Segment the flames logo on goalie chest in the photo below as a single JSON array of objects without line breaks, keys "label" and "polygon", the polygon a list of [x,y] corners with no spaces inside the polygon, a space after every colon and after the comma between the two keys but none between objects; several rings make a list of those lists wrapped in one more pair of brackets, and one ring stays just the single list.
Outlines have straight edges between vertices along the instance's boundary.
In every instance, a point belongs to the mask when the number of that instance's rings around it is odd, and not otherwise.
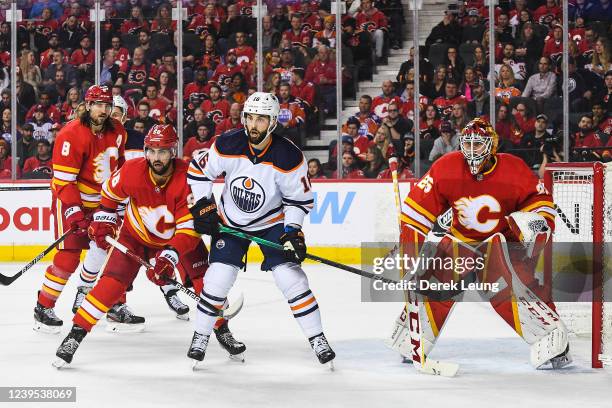
[{"label": "flames logo on goalie chest", "polygon": [[481,233],[490,233],[498,226],[501,213],[501,205],[495,198],[489,195],[482,195],[475,197],[462,197],[454,202],[453,207],[456,212],[459,223],[464,227],[468,229],[477,231]]},{"label": "flames logo on goalie chest", "polygon": [[235,179],[231,182],[230,187],[231,196],[234,203],[239,209],[246,213],[255,213],[263,207],[266,197],[262,186],[256,181],[249,177],[243,176]]}]

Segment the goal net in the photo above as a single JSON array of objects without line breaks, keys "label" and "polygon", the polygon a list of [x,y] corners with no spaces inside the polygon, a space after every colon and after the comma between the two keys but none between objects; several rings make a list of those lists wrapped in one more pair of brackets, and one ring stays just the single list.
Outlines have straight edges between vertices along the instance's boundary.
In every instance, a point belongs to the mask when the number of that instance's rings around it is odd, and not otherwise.
[{"label": "goal net", "polygon": [[560,315],[570,332],[578,336],[590,336],[592,341],[592,366],[598,368],[612,361],[612,266],[609,267],[612,241],[612,166],[600,163],[556,163],[547,165],[545,180],[548,190],[552,193],[557,212],[552,245],[547,248],[544,259],[544,279],[546,284],[552,286],[552,295]]}]

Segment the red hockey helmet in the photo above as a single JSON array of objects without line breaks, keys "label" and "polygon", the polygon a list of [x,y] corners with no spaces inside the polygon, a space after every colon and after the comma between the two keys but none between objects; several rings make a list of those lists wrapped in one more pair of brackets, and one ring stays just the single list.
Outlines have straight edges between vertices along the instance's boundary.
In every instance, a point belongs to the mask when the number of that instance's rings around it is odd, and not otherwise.
[{"label": "red hockey helmet", "polygon": [[166,124],[159,124],[152,127],[147,134],[144,140],[144,144],[145,148],[147,147],[160,148],[165,148],[169,149],[176,148],[178,143],[178,137],[176,131],[173,126]]},{"label": "red hockey helmet", "polygon": [[113,98],[111,90],[108,86],[93,85],[88,88],[85,94],[84,100],[87,102],[100,102],[107,103],[111,105],[113,104]]}]

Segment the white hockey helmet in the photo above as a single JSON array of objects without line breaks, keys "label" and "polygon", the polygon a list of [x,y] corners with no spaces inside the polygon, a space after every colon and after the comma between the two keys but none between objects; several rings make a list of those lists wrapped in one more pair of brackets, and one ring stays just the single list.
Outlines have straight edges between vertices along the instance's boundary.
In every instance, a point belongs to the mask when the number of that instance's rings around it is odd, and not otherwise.
[{"label": "white hockey helmet", "polygon": [[118,107],[122,110],[124,119],[128,112],[128,106],[126,102],[122,96],[118,95],[114,95],[113,98],[113,107]]},{"label": "white hockey helmet", "polygon": [[251,114],[266,115],[270,117],[270,121],[266,136],[271,134],[277,126],[279,113],[280,113],[280,105],[278,99],[274,94],[265,92],[256,92],[250,95],[244,104],[243,113],[242,111],[241,121],[248,135],[248,130],[246,130],[246,115],[250,113]]}]

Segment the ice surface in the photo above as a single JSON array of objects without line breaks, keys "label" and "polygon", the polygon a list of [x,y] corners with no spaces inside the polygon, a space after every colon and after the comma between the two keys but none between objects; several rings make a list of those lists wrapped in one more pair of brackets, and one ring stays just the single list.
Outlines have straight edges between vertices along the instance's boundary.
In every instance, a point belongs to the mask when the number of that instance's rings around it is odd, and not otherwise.
[{"label": "ice surface", "polygon": [[[528,363],[528,346],[494,313],[488,304],[468,303],[457,305],[435,350],[434,357],[461,364],[457,378],[442,378],[419,374],[382,344],[402,306],[396,303],[361,303],[360,298],[360,279],[346,272],[313,265],[305,267],[321,310],[326,335],[337,354],[334,373],[319,364],[269,274],[260,271],[256,265],[249,265],[247,273],[241,273],[229,299],[241,291],[245,294],[245,309],[229,324],[237,338],[247,344],[246,364],[230,361],[215,339],[211,340],[202,371],[193,372],[186,355],[193,328],[194,307],[190,299],[181,294],[181,298],[192,307],[190,323],[178,320],[170,313],[160,292],[141,272],[127,301],[134,311],[147,318],[146,331],[140,334],[121,335],[106,333],[103,320],[85,340],[77,352],[71,368],[59,371],[51,366],[56,348],[71,326],[71,307],[76,288],[69,282],[57,306],[57,314],[65,321],[61,336],[43,335],[32,330],[32,313],[45,265],[39,265],[8,287],[0,287],[0,386],[77,386],[77,401],[64,406],[129,408],[144,407],[292,407],[502,407],[612,407],[612,372],[590,369],[588,340],[572,339],[574,367],[560,371],[535,371]],[[4,274],[16,272],[22,265],[0,264]],[[48,405],[21,403],[19,407]]]}]

